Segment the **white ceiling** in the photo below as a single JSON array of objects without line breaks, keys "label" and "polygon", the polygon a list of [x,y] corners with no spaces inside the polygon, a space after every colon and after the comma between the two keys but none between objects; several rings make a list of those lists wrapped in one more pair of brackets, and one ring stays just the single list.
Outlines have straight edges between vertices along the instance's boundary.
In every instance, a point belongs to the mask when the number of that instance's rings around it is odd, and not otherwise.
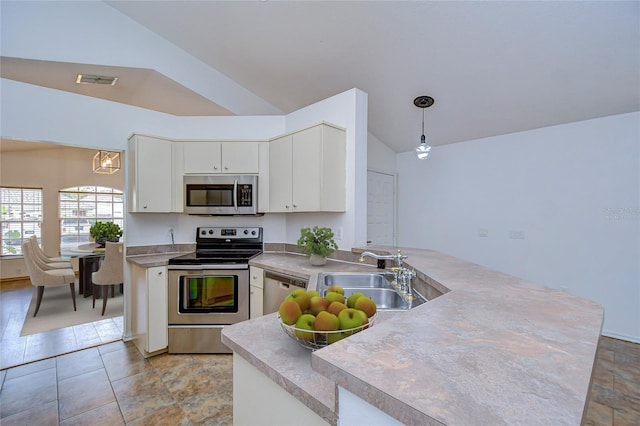
[{"label": "white ceiling", "polygon": [[[425,126],[429,143],[439,145],[640,110],[640,2],[582,2],[518,2],[344,1],[326,2],[298,1],[291,2],[269,1],[225,2],[211,1],[109,1],[109,5],[236,81],[285,113],[289,112],[355,87],[369,94],[369,131],[397,152],[408,151],[420,141],[422,110],[413,106],[413,98],[425,94],[435,98],[435,105],[425,111]],[[155,76],[158,81],[143,88],[162,98],[163,76]],[[228,115],[224,107],[212,104],[208,115]],[[124,69],[119,83],[129,74]],[[174,110],[173,114],[193,114]],[[150,103],[146,107],[159,110]]]}]

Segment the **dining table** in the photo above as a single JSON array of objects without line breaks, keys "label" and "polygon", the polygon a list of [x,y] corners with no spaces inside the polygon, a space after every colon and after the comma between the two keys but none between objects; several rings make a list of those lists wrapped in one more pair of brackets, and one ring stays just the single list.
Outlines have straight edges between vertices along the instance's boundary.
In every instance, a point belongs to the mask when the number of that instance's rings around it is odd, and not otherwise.
[{"label": "dining table", "polygon": [[105,252],[105,247],[95,243],[89,243],[80,245],[68,250],[65,255],[78,258],[79,272],[79,287],[78,292],[86,298],[93,295],[92,273],[97,271],[99,269],[101,260],[104,258]]}]

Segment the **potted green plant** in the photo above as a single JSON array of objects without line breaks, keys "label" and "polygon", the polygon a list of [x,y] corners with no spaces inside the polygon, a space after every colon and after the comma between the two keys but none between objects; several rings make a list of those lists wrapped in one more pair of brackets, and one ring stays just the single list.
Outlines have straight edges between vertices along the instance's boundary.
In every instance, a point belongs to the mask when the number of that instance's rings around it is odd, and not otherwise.
[{"label": "potted green plant", "polygon": [[304,253],[310,256],[310,263],[317,266],[326,264],[326,257],[339,248],[333,239],[334,235],[331,228],[314,226],[313,229],[306,227],[300,230],[301,235],[297,242],[298,247],[301,248]]},{"label": "potted green plant", "polygon": [[120,226],[112,222],[106,222],[96,221],[94,225],[91,226],[90,231],[90,235],[99,246],[104,246],[106,241],[114,242],[118,242],[120,238],[123,234],[123,231]]}]

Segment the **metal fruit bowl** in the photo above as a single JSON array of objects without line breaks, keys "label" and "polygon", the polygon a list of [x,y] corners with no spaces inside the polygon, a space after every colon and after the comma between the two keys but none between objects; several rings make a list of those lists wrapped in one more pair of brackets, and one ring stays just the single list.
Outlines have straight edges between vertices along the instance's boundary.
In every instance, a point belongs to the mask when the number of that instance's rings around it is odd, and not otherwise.
[{"label": "metal fruit bowl", "polygon": [[377,317],[377,312],[372,317],[368,318],[368,323],[358,327],[348,329],[333,331],[319,331],[296,328],[295,325],[288,325],[282,322],[280,316],[278,315],[279,322],[284,332],[303,347],[309,349],[314,350],[322,348],[328,345],[365,329],[373,326]]}]

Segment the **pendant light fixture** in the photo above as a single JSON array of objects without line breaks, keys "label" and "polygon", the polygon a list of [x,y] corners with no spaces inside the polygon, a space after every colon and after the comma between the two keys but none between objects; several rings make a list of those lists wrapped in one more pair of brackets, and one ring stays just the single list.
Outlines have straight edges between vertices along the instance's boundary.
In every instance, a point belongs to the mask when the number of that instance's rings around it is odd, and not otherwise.
[{"label": "pendant light fixture", "polygon": [[120,152],[115,152],[100,150],[95,155],[93,158],[93,172],[100,174],[113,174],[121,168],[120,156]]},{"label": "pendant light fixture", "polygon": [[414,105],[417,107],[422,108],[423,113],[422,122],[422,132],[420,144],[415,148],[415,152],[418,159],[423,160],[428,158],[432,147],[426,143],[426,140],[424,128],[424,109],[429,107],[433,105],[435,101],[432,97],[428,96],[420,96],[414,99]]}]

